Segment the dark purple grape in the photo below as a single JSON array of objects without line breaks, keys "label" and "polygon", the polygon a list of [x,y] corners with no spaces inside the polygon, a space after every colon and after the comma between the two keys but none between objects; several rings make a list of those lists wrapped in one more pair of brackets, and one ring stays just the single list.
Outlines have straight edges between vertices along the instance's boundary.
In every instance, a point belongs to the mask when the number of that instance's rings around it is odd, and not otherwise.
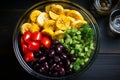
[{"label": "dark purple grape", "polygon": [[42,47],[40,49],[41,52],[45,52],[46,48]]},{"label": "dark purple grape", "polygon": [[53,40],[52,44],[54,45],[59,44],[59,41],[57,40]]},{"label": "dark purple grape", "polygon": [[34,57],[37,58],[41,55],[38,53],[34,53]]},{"label": "dark purple grape", "polygon": [[49,54],[49,57],[53,57],[55,54],[55,50],[51,49],[48,54]]},{"label": "dark purple grape", "polygon": [[70,54],[67,50],[65,54],[69,57],[72,55]]},{"label": "dark purple grape", "polygon": [[56,51],[57,53],[61,53],[62,51],[63,50],[59,47],[56,47]]},{"label": "dark purple grape", "polygon": [[59,65],[62,66],[63,64],[62,60],[61,62],[60,60]]},{"label": "dark purple grape", "polygon": [[58,70],[56,71],[60,70],[60,65],[58,63],[55,67],[55,70]]},{"label": "dark purple grape", "polygon": [[41,64],[38,63],[34,64],[34,69],[36,69],[36,71],[39,67],[40,65]]},{"label": "dark purple grape", "polygon": [[64,47],[63,48],[63,52],[65,53],[69,53],[68,49]]},{"label": "dark purple grape", "polygon": [[54,60],[50,58],[48,62],[51,66],[54,62]]},{"label": "dark purple grape", "polygon": [[63,47],[60,43],[59,45],[56,46],[56,52],[58,53],[62,53],[63,49],[62,51]]},{"label": "dark purple grape", "polygon": [[67,55],[66,54],[62,54],[65,59],[67,58]]},{"label": "dark purple grape", "polygon": [[35,67],[33,66],[36,65],[38,62],[38,58],[35,58],[34,60],[29,63],[28,63],[31,67]]},{"label": "dark purple grape", "polygon": [[61,59],[64,60],[68,57],[67,56],[65,53],[62,53],[60,56]]},{"label": "dark purple grape", "polygon": [[40,57],[43,53],[43,52],[39,50],[40,51],[34,51],[34,57],[36,58]]},{"label": "dark purple grape", "polygon": [[49,67],[48,62],[45,62],[44,65],[45,68],[48,69],[49,69]]},{"label": "dark purple grape", "polygon": [[75,56],[71,55],[70,58],[71,63],[72,62],[76,61],[77,58]]},{"label": "dark purple grape", "polygon": [[71,68],[67,68],[66,71],[67,75],[68,74],[72,73],[72,69]]},{"label": "dark purple grape", "polygon": [[45,55],[46,57],[49,53],[49,49],[46,49],[45,51]]},{"label": "dark purple grape", "polygon": [[35,58],[34,60],[29,62],[28,64],[32,66],[33,65],[37,62]]},{"label": "dark purple grape", "polygon": [[59,72],[61,76],[65,75],[65,70],[62,66],[60,69],[60,72]]},{"label": "dark purple grape", "polygon": [[39,58],[39,62],[44,62],[46,60],[46,56],[42,56]]},{"label": "dark purple grape", "polygon": [[56,63],[55,63],[51,65],[50,70],[50,71],[54,71],[54,69],[56,65]]},{"label": "dark purple grape", "polygon": [[54,56],[54,61],[56,62],[60,62],[61,60],[58,56]]},{"label": "dark purple grape", "polygon": [[40,67],[39,70],[40,72],[45,73],[46,71],[45,67]]},{"label": "dark purple grape", "polygon": [[56,45],[54,45],[52,44],[50,48],[51,49],[55,49]]},{"label": "dark purple grape", "polygon": [[59,44],[58,47],[60,47],[62,50],[64,48],[62,44]]},{"label": "dark purple grape", "polygon": [[38,52],[41,56],[43,53],[40,49]]},{"label": "dark purple grape", "polygon": [[70,65],[70,60],[66,59],[65,62],[66,67],[69,67]]}]

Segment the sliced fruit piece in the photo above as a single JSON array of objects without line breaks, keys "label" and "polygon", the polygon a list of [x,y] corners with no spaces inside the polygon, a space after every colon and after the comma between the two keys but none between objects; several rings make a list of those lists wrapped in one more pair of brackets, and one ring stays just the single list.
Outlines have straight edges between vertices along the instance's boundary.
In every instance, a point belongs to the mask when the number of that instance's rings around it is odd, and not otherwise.
[{"label": "sliced fruit piece", "polygon": [[69,16],[67,18],[71,19],[70,20],[70,25],[71,27],[72,23],[74,23],[75,19]]},{"label": "sliced fruit piece", "polygon": [[48,20],[49,18],[48,14],[44,12],[42,12],[37,18],[37,23],[41,26],[43,26],[45,20]]},{"label": "sliced fruit piece", "polygon": [[46,6],[45,9],[46,12],[49,13],[49,11],[53,10],[52,9],[52,5],[54,4],[50,4]]},{"label": "sliced fruit piece", "polygon": [[50,18],[55,20],[60,16],[55,13],[51,11],[49,11],[49,14]]},{"label": "sliced fruit piece", "polygon": [[55,30],[55,31],[60,30],[60,29],[56,27]]},{"label": "sliced fruit piece", "polygon": [[30,19],[32,22],[36,22],[37,17],[40,15],[41,11],[39,10],[36,10],[32,11],[30,15]]},{"label": "sliced fruit piece", "polygon": [[51,11],[55,12],[53,13],[59,14],[63,13],[63,8],[64,10],[63,6],[62,6],[58,4],[53,4],[52,6],[52,10]]},{"label": "sliced fruit piece", "polygon": [[39,28],[38,24],[34,23],[33,22],[31,28],[30,26],[30,30],[33,34],[33,32],[40,31],[40,26]]},{"label": "sliced fruit piece", "polygon": [[55,32],[52,38],[53,39],[58,39],[56,40],[63,38],[64,38],[64,34],[65,36],[64,31],[60,30],[59,30],[55,31]]},{"label": "sliced fruit piece", "polygon": [[42,32],[44,34],[46,34],[50,36],[51,37],[52,37],[54,33],[53,30],[49,29],[45,28],[47,29],[43,29]]},{"label": "sliced fruit piece", "polygon": [[45,20],[44,24],[44,28],[47,29],[55,30],[56,24],[55,26],[55,21],[53,20]]},{"label": "sliced fruit piece", "polygon": [[76,20],[78,21],[74,21],[71,25],[71,27],[76,28],[80,28],[84,23],[85,25],[86,21]]},{"label": "sliced fruit piece", "polygon": [[70,9],[64,9],[62,14],[67,16],[68,12],[69,14]]},{"label": "sliced fruit piece", "polygon": [[76,20],[84,20],[83,16],[77,11],[75,10],[71,10],[67,13],[66,14],[66,15],[72,17]]},{"label": "sliced fruit piece", "polygon": [[22,23],[21,30],[21,34],[24,34],[24,32],[28,31],[32,25],[31,23],[24,23],[23,25]]},{"label": "sliced fruit piece", "polygon": [[61,30],[66,30],[69,26],[70,28],[70,19],[68,18],[64,15],[60,15],[56,22],[57,29],[58,28]]}]

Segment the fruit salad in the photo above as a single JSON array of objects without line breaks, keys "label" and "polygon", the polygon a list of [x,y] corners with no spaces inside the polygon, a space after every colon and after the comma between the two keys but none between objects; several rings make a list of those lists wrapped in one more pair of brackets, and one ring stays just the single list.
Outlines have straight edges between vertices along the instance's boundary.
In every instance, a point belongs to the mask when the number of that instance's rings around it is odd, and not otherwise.
[{"label": "fruit salad", "polygon": [[94,49],[94,31],[90,26],[88,22],[87,22],[79,11],[75,10],[67,9],[62,6],[63,5],[56,4],[52,4],[45,6],[45,11],[42,11],[38,9],[31,11],[30,16],[29,14],[29,19],[21,25],[20,32],[20,38],[21,54],[26,63],[34,70],[39,73],[51,76],[63,76],[71,74],[78,71],[88,63],[86,62],[89,62],[91,54]]}]

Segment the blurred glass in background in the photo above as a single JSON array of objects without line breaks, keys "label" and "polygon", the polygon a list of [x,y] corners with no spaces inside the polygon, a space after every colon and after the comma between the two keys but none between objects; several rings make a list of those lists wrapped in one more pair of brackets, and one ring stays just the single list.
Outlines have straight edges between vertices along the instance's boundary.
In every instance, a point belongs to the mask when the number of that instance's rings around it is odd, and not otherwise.
[{"label": "blurred glass in background", "polygon": [[118,36],[120,39],[120,9],[115,9],[117,10],[113,10],[110,15],[109,21],[109,25],[110,31],[112,36],[117,38]]},{"label": "blurred glass in background", "polygon": [[119,2],[119,0],[94,0],[93,3],[94,6],[96,11],[99,15],[108,15],[113,11],[111,10],[115,9]]}]

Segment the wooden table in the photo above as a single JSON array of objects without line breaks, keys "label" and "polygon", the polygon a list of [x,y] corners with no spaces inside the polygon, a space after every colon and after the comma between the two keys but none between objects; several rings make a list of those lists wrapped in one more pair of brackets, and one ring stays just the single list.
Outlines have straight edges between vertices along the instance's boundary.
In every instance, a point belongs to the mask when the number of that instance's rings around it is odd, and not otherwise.
[{"label": "wooden table", "polygon": [[[14,27],[16,26],[17,22],[20,17],[25,11],[28,8],[34,4],[42,0],[7,0],[1,0],[0,3],[0,78],[4,79],[3,80],[7,79],[22,80],[38,80],[34,77],[33,77],[30,75],[25,71],[24,70],[18,62],[15,56],[12,45],[12,38]],[[109,25],[108,24],[109,16],[101,16],[97,15],[94,11],[95,11],[92,6],[92,0],[71,0],[81,5],[87,9],[93,15],[97,22],[99,26],[100,32],[100,38],[101,36],[100,42],[101,40],[100,46],[100,50],[98,55],[95,61],[91,67],[82,75],[75,79],[76,80],[120,80],[120,39],[115,39],[110,36],[107,31],[108,31],[107,29]],[[117,8],[120,8],[120,6],[119,4]],[[9,75],[11,74],[10,78],[6,76],[10,76]]]}]

